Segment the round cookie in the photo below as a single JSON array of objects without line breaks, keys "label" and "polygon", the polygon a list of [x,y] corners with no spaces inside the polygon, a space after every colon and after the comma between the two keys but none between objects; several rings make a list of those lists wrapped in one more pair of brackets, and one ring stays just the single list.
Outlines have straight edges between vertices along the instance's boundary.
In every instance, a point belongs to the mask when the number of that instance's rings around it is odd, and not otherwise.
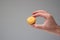
[{"label": "round cookie", "polygon": [[36,18],[32,16],[28,17],[27,20],[28,24],[32,25],[33,24],[36,22]]}]

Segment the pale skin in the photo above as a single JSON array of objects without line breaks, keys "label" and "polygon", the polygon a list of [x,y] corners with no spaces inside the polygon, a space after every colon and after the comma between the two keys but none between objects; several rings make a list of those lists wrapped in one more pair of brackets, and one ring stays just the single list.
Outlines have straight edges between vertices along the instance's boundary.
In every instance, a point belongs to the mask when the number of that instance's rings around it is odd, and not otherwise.
[{"label": "pale skin", "polygon": [[60,26],[58,25],[57,24],[54,19],[52,15],[46,11],[44,10],[38,10],[34,12],[33,11],[32,17],[33,15],[36,19],[36,17],[41,17],[45,18],[45,22],[42,24],[35,24],[37,23],[33,24],[32,23],[32,27],[39,29],[41,29],[50,33],[57,34],[55,35],[60,35]]}]

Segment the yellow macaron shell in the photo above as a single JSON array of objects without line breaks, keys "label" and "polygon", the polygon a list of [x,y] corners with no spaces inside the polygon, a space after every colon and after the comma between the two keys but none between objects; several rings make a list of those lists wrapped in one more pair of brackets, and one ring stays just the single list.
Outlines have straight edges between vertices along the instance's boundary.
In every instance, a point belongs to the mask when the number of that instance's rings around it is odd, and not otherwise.
[{"label": "yellow macaron shell", "polygon": [[35,17],[31,16],[27,18],[27,22],[31,25],[35,23],[36,19]]}]

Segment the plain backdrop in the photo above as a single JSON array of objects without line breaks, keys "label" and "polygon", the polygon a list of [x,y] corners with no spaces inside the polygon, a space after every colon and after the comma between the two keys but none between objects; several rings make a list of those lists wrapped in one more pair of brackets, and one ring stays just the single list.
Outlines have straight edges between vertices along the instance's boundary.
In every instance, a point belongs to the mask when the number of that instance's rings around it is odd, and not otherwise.
[{"label": "plain backdrop", "polygon": [[[53,15],[54,18],[58,25],[60,25],[60,0],[0,0],[0,40],[60,40],[60,36],[54,35],[55,34],[48,33],[42,30],[40,30],[33,28],[29,25],[28,25],[26,21],[27,17],[31,16],[33,14],[31,13],[37,10],[42,10],[40,9],[48,11],[49,13]],[[37,23],[43,23],[44,22],[44,18],[37,18]]]}]

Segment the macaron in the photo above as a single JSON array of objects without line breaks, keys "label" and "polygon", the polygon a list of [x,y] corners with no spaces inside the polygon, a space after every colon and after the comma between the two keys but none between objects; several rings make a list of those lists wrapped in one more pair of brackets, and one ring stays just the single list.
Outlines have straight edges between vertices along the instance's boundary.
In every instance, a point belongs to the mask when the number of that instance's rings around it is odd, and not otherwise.
[{"label": "macaron", "polygon": [[36,18],[32,16],[31,16],[27,18],[27,23],[31,25],[35,23],[36,22]]}]

